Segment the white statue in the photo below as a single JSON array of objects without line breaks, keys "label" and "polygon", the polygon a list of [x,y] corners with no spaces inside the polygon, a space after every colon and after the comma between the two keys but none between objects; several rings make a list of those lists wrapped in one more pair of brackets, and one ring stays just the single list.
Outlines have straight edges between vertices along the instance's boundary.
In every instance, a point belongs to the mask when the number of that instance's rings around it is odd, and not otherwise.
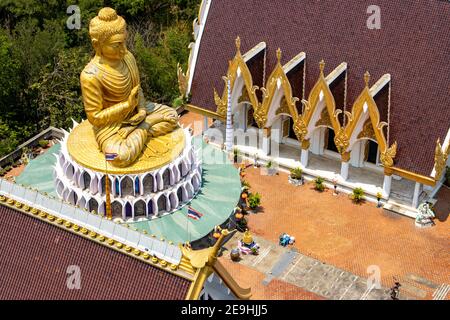
[{"label": "white statue", "polygon": [[418,206],[418,214],[417,214],[415,222],[416,226],[421,227],[428,227],[434,225],[433,219],[435,215],[428,202],[425,202]]}]

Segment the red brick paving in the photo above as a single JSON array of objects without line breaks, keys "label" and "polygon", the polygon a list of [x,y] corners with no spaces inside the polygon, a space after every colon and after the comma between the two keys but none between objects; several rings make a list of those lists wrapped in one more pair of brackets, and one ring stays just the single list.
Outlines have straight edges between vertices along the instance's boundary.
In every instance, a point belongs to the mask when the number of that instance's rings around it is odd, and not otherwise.
[{"label": "red brick paving", "polygon": [[[296,237],[295,247],[301,252],[312,257],[367,278],[367,266],[376,265],[380,267],[383,286],[391,287],[393,283],[393,276],[402,279],[409,274],[418,275],[437,284],[450,283],[449,226],[449,218],[444,222],[436,221],[436,226],[426,229],[417,229],[414,224],[414,220],[385,210],[376,208],[375,204],[369,203],[359,205],[353,204],[346,194],[332,196],[332,189],[321,193],[315,191],[312,184],[296,187],[289,184],[287,180],[287,174],[280,173],[276,176],[263,176],[258,169],[249,168],[245,179],[251,184],[253,192],[259,192],[262,196],[262,209],[260,213],[248,217],[249,226],[253,233],[276,242],[280,233],[285,232]],[[426,289],[415,283],[411,283],[419,288]],[[428,288],[429,297],[432,289]]]}]

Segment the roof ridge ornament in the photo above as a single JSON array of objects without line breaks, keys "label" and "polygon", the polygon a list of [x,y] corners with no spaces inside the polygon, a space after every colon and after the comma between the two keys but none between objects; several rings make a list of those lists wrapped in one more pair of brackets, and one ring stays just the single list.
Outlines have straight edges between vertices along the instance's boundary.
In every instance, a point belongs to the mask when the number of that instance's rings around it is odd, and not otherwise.
[{"label": "roof ridge ornament", "polygon": [[276,55],[278,64],[282,65],[281,64],[281,58],[282,52],[280,48],[278,48],[276,52]]},{"label": "roof ridge ornament", "polygon": [[369,85],[370,78],[370,74],[367,70],[364,75],[365,86],[368,87]]},{"label": "roof ridge ornament", "polygon": [[320,75],[323,76],[324,76],[324,71],[325,63],[323,59],[319,62]]},{"label": "roof ridge ornament", "polygon": [[240,53],[241,40],[239,36],[237,36],[237,38],[235,40],[235,44],[237,52],[238,53]]}]

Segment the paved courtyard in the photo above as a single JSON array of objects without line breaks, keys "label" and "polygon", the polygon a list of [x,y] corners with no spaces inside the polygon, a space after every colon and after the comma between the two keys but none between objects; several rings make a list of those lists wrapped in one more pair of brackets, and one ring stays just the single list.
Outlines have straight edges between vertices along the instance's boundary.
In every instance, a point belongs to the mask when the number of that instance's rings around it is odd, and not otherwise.
[{"label": "paved courtyard", "polygon": [[[304,295],[289,290],[282,295],[278,292],[294,286],[311,293],[308,297],[316,299],[320,298],[338,300],[386,300],[390,299],[388,288],[378,288],[365,279],[333,266],[299,253],[295,248],[283,248],[277,244],[256,236],[254,240],[261,246],[260,255],[242,255],[239,263],[232,263],[227,252],[234,247],[242,235],[236,234],[227,244],[225,253],[221,259],[230,261],[229,268],[235,277],[240,280],[248,274],[249,269],[258,270],[263,276],[257,281],[268,287],[275,280],[280,287],[277,292],[268,293],[264,298],[271,299],[282,297],[286,299],[303,299]],[[261,285],[254,282],[250,284],[255,292],[254,285]],[[401,299],[411,298],[402,294]],[[282,288],[284,283],[286,288]],[[259,295],[260,291],[255,293]]]},{"label": "paved courtyard", "polygon": [[[435,294],[442,298],[443,293],[448,300],[448,284],[450,284],[450,274],[449,229],[450,223],[449,219],[436,220],[436,226],[426,229],[419,229],[414,226],[414,220],[385,210],[376,208],[375,204],[369,203],[358,205],[351,202],[344,193],[334,197],[331,189],[321,193],[316,192],[311,183],[296,188],[287,182],[287,174],[281,173],[275,176],[262,176],[259,169],[249,168],[245,178],[250,184],[253,192],[259,192],[262,196],[262,207],[259,213],[248,216],[249,226],[253,234],[277,244],[279,234],[285,232],[296,237],[295,249],[301,254],[346,271],[364,279],[369,276],[368,268],[379,267],[383,287],[389,288],[393,285],[394,277],[402,282],[402,289],[405,294],[417,299],[432,299]],[[289,274],[284,280],[289,281]]]},{"label": "paved courtyard", "polygon": [[[388,299],[387,288],[392,287],[396,278],[401,282],[401,297],[405,299],[450,299],[450,282],[450,240],[449,235],[450,189],[443,187],[438,195],[436,226],[426,229],[415,228],[414,220],[376,207],[374,203],[353,204],[346,194],[334,196],[331,189],[318,194],[310,183],[296,188],[289,184],[285,173],[279,173],[275,176],[261,175],[259,169],[247,168],[245,180],[250,183],[252,191],[262,194],[262,207],[258,213],[248,216],[249,227],[262,248],[259,256],[246,256],[239,263],[231,262],[227,250],[220,259],[241,285],[252,287],[254,299]],[[382,289],[367,290],[367,279],[374,269],[379,267]],[[278,247],[278,236],[284,232],[296,237],[296,243],[288,248]],[[181,119],[181,123],[188,124],[195,120],[202,121],[202,117],[188,112]],[[227,244],[228,248],[236,246],[236,242],[240,235]],[[197,123],[194,134],[200,134],[200,128]]]}]

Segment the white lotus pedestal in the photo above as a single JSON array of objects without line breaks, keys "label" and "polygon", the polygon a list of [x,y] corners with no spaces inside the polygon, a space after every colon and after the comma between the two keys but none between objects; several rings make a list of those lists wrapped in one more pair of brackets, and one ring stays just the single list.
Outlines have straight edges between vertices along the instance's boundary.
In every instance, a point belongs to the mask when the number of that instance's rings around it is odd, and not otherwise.
[{"label": "white lotus pedestal", "polygon": [[[61,150],[58,156],[54,171],[56,190],[59,197],[72,204],[104,215],[106,206],[105,183],[107,173],[111,196],[111,205],[113,218],[130,219],[149,219],[173,212],[180,208],[183,204],[191,200],[200,189],[202,177],[201,162],[194,148],[191,135],[188,129],[179,128],[167,140],[174,144],[169,155],[169,163],[158,164],[158,159],[153,159],[150,171],[145,169],[150,167],[145,161],[151,162],[147,159],[139,160],[129,168],[114,168],[104,160],[105,156],[95,149],[88,149],[87,153],[73,152],[71,148],[77,143],[86,148],[90,148],[89,143],[83,143],[74,138],[82,135],[79,126],[88,126],[83,122],[72,130],[70,134],[65,131],[65,136],[61,144]],[[100,153],[97,157],[103,157],[101,164],[98,159],[88,161],[93,155],[88,152]],[[85,165],[89,162],[93,165]]]}]

